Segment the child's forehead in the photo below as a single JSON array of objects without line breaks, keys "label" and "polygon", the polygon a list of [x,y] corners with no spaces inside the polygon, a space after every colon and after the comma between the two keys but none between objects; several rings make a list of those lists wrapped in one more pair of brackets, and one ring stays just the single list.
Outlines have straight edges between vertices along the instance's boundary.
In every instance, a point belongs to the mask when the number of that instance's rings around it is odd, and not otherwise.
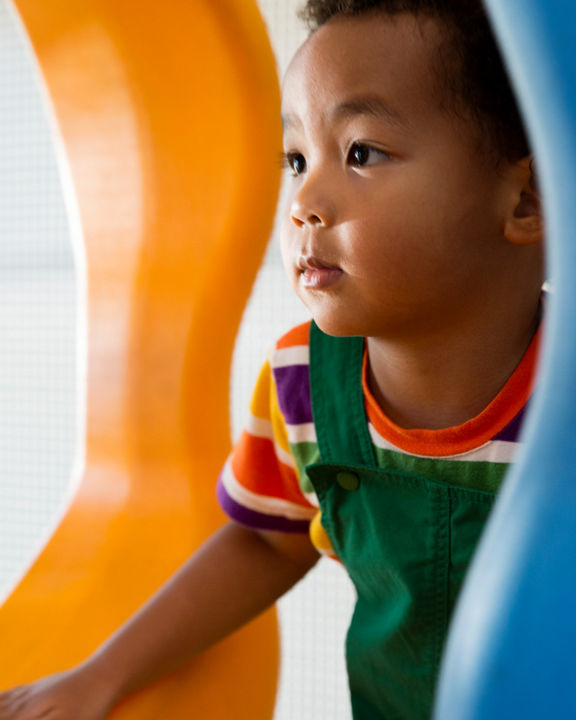
[{"label": "child's forehead", "polygon": [[317,103],[324,97],[335,105],[356,94],[379,95],[391,102],[409,103],[416,106],[428,103],[440,106],[436,89],[436,60],[439,45],[444,38],[444,29],[434,20],[420,18],[408,13],[393,15],[371,14],[355,17],[337,17],[329,21],[310,36],[297,52],[286,73],[283,85],[283,114],[290,114],[299,102],[313,100]]}]

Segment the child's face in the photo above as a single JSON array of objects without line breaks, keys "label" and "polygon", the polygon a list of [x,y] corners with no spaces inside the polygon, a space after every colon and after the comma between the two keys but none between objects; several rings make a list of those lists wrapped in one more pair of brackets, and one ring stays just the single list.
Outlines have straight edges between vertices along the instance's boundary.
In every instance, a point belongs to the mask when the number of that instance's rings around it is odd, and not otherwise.
[{"label": "child's face", "polygon": [[282,249],[286,268],[296,290],[321,328],[329,333],[391,338],[434,332],[468,321],[472,312],[480,313],[491,283],[503,282],[513,263],[513,246],[504,238],[503,229],[511,198],[505,171],[480,151],[478,129],[471,120],[457,118],[442,108],[450,101],[437,82],[437,46],[444,29],[433,20],[419,21],[407,13],[390,18],[382,15],[333,19],[312,35],[292,62],[285,80],[283,104],[285,154],[294,176],[289,178],[289,200],[283,220]]}]

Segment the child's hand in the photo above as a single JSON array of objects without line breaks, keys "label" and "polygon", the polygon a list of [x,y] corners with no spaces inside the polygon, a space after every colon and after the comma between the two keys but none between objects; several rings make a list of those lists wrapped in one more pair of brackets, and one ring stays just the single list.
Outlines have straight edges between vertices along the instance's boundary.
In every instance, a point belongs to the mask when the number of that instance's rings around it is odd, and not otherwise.
[{"label": "child's hand", "polygon": [[81,669],[75,669],[70,671],[50,676],[29,685],[25,685],[0,694],[0,720],[103,720],[110,710],[112,703],[103,688]]},{"label": "child's hand", "polygon": [[[112,707],[124,697],[174,670],[266,609],[299,580],[313,565],[319,557],[308,536],[252,530],[230,522],[213,535],[158,592],[153,598],[81,665],[76,668],[0,694],[0,720],[104,720]],[[218,598],[219,612],[214,612],[214,598]]]}]

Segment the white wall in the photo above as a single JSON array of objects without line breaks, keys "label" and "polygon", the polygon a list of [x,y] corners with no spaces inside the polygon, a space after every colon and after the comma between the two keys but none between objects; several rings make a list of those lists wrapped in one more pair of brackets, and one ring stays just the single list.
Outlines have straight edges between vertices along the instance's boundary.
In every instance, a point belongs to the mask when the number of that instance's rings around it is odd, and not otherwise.
[{"label": "white wall", "polygon": [[82,424],[78,414],[77,391],[78,323],[77,282],[71,224],[65,207],[63,186],[57,170],[56,157],[57,148],[46,111],[35,65],[26,38],[10,5],[4,0],[0,4],[0,601],[9,591],[50,533],[71,488],[79,446],[79,433]]}]

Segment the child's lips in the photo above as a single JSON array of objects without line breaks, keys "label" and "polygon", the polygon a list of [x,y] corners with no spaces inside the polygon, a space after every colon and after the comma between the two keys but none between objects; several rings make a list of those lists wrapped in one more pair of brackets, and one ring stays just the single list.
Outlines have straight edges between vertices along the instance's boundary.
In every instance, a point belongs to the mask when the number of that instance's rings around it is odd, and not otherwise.
[{"label": "child's lips", "polygon": [[339,280],[344,273],[339,267],[331,265],[313,256],[300,256],[298,263],[298,267],[300,271],[300,283],[305,287],[311,289],[323,289],[329,287]]}]

